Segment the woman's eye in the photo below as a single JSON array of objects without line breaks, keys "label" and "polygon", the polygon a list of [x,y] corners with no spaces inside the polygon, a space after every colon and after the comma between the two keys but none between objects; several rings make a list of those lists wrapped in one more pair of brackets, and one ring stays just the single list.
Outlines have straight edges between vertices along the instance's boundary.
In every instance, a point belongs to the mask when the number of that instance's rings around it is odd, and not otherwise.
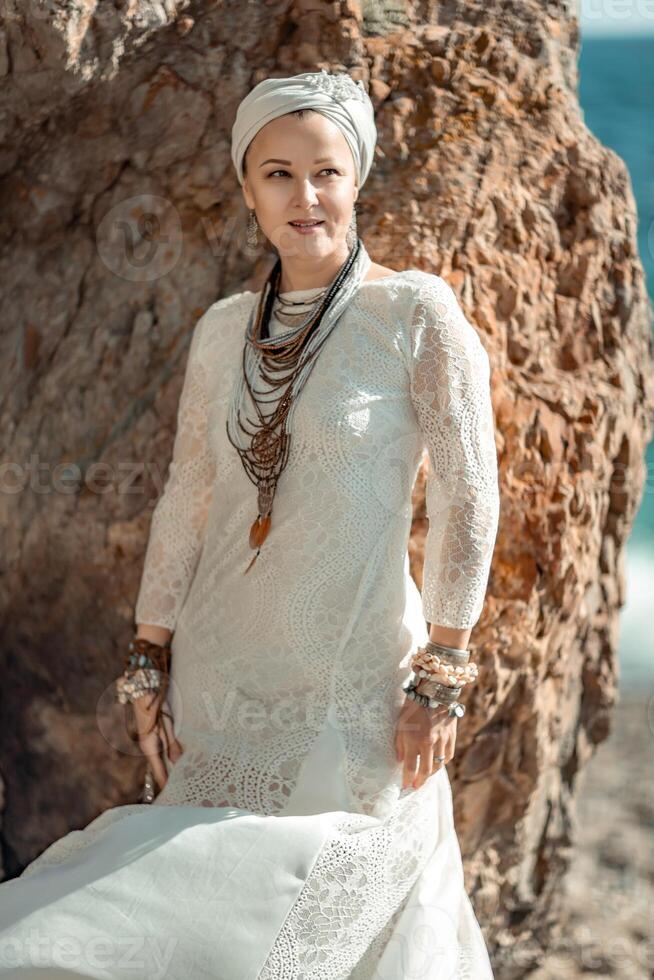
[{"label": "woman's eye", "polygon": [[[288,172],[284,170],[277,170],[272,172],[267,176],[273,177],[277,174],[287,174]],[[334,168],[325,168],[320,172],[323,173],[329,171],[335,173],[339,172]]]}]

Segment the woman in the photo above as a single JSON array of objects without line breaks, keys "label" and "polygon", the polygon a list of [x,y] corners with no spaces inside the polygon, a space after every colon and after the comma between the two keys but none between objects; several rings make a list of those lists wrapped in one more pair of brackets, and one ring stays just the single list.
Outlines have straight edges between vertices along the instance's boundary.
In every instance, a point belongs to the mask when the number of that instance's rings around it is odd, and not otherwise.
[{"label": "woman", "polygon": [[[372,106],[361,82],[322,71],[260,82],[240,104],[232,134],[232,158],[250,215],[248,234],[253,245],[261,231],[278,255],[262,291],[243,291],[214,303],[196,324],[188,359],[168,480],[154,513],[136,609],[137,635],[120,690],[134,707],[140,739],[159,790],[153,804],[116,807],[49,847],[19,878],[0,887],[0,962],[8,967],[34,964],[30,930],[46,948],[45,963],[94,977],[255,978],[482,980],[493,977],[483,938],[465,890],[446,765],[454,755],[460,691],[476,677],[465,645],[482,609],[500,507],[487,353],[447,283],[421,270],[398,271],[372,263],[356,230],[354,203],[372,165],[376,136]],[[424,448],[429,452],[427,536],[422,597],[409,574],[407,547],[412,518],[411,493]],[[61,936],[77,939],[72,963],[53,952]]]}]

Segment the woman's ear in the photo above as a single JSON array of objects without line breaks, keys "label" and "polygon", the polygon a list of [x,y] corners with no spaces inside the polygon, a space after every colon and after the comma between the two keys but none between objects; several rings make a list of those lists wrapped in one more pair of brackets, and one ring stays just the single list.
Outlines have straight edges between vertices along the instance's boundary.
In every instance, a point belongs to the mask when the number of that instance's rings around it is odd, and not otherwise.
[{"label": "woman's ear", "polygon": [[248,188],[245,180],[242,186],[242,191],[245,202],[248,209],[253,210],[254,208],[254,200]]}]

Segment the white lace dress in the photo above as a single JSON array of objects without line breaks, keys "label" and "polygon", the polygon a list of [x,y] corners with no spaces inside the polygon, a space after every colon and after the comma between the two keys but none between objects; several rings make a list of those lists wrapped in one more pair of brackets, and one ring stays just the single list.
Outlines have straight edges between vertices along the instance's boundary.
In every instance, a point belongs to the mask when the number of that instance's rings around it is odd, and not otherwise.
[{"label": "white lace dress", "polygon": [[[65,976],[175,978],[181,980],[487,980],[492,974],[484,940],[464,886],[447,769],[442,768],[418,789],[401,790],[402,764],[395,759],[394,736],[410,656],[428,637],[426,621],[456,628],[473,627],[482,609],[498,523],[499,495],[487,352],[444,279],[411,269],[362,284],[322,349],[296,405],[288,461],[274,497],[271,530],[250,572],[249,528],[257,513],[257,495],[225,430],[230,393],[240,371],[246,320],[258,296],[248,290],[218,301],[200,318],[192,336],[169,475],[154,513],[134,618],[173,629],[170,704],[183,751],[154,805],[117,806],[52,845],[17,878],[0,886],[0,972],[33,962],[30,929]],[[407,548],[412,516],[411,489],[424,451],[430,453],[427,500],[429,521],[422,597],[410,576]],[[62,935],[80,944],[69,961],[52,953]],[[285,293],[286,299],[309,300],[318,289]],[[275,317],[274,335],[290,328]]]}]

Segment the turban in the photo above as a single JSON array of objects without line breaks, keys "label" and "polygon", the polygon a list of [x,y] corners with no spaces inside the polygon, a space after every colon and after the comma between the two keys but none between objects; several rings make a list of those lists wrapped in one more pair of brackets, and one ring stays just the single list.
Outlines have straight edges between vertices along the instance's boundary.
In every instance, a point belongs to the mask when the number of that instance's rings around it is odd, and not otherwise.
[{"label": "turban", "polygon": [[342,131],[352,153],[357,173],[359,188],[363,185],[371,168],[377,136],[372,103],[361,81],[355,82],[348,73],[330,74],[323,68],[320,72],[299,74],[291,77],[265,79],[254,87],[239,105],[232,131],[231,157],[241,185],[243,181],[242,162],[247,148],[260,129],[273,119],[301,108],[311,108],[324,114]]}]

